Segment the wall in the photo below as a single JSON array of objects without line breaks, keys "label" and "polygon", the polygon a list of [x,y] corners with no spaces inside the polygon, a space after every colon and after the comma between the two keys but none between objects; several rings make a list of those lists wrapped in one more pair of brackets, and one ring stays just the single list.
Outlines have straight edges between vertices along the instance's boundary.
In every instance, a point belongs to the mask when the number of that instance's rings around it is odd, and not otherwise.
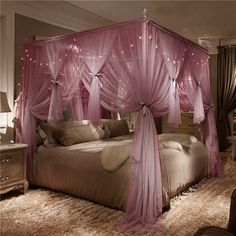
[{"label": "wall", "polygon": [[21,72],[22,62],[21,58],[23,54],[23,46],[24,42],[31,41],[32,41],[35,36],[51,37],[52,36],[67,34],[71,33],[74,31],[46,23],[27,17],[20,15],[16,14],[15,17],[15,86],[16,84],[15,93],[15,98],[17,97],[18,93],[18,86],[17,86],[21,79]]}]

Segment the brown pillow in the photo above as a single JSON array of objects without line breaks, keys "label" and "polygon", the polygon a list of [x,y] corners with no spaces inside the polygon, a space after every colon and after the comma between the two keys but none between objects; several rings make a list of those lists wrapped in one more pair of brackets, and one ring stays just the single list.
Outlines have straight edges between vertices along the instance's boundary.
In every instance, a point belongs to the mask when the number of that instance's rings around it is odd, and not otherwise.
[{"label": "brown pillow", "polygon": [[94,133],[89,124],[85,125],[81,125],[76,127],[58,127],[60,128],[54,127],[53,130],[53,135],[61,144],[65,146],[69,146],[75,144],[83,142],[93,141],[97,140],[97,138]]},{"label": "brown pillow", "polygon": [[109,129],[110,133],[110,137],[115,137],[119,136],[126,135],[130,134],[127,122],[125,121],[127,120],[116,120],[106,119],[102,119],[100,122],[100,124],[102,124],[106,126]]}]

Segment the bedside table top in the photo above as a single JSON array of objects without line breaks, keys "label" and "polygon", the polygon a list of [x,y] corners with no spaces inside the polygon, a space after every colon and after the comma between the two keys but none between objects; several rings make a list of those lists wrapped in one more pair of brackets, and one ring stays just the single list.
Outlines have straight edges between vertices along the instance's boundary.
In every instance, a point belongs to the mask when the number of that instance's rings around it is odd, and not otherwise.
[{"label": "bedside table top", "polygon": [[28,146],[27,144],[17,143],[8,143],[10,144],[6,144],[0,145],[0,151],[12,150],[17,149],[22,149],[27,147]]}]

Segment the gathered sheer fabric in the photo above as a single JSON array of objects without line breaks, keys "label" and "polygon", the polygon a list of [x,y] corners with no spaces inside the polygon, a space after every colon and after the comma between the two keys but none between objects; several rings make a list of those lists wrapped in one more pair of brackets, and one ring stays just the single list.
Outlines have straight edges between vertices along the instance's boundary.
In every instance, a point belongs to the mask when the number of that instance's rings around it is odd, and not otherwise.
[{"label": "gathered sheer fabric", "polygon": [[[219,176],[218,147],[217,136],[214,119],[214,114],[210,104],[210,87],[208,71],[208,54],[206,50],[146,19],[142,19],[108,27],[74,34],[43,41],[32,42],[25,45],[24,78],[21,84],[20,115],[21,127],[18,131],[21,141],[29,144],[28,160],[30,169],[35,142],[36,119],[42,119],[51,122],[57,122],[61,120],[63,111],[68,105],[71,107],[73,119],[80,120],[86,117],[94,121],[101,119],[101,106],[113,112],[138,112],[138,117],[135,126],[136,127],[131,154],[131,173],[130,186],[125,219],[118,225],[123,229],[131,227],[161,227],[155,220],[162,212],[162,191],[161,168],[156,131],[153,117],[168,115],[169,125],[178,126],[181,122],[180,111],[194,111],[194,123],[201,123],[202,135],[208,149],[209,157],[209,176]],[[88,110],[84,109],[81,98],[81,83],[87,88],[89,93]]]}]

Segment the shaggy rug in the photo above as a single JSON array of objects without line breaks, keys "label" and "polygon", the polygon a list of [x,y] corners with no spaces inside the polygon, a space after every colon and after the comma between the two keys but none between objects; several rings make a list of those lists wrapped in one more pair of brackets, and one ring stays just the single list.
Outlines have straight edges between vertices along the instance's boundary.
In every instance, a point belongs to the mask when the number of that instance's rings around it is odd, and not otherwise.
[{"label": "shaggy rug", "polygon": [[82,236],[105,236],[132,235],[139,236],[143,235],[152,236],[154,235],[159,236],[169,235],[180,236],[190,236],[200,227],[210,225],[214,225],[222,227],[227,227],[231,192],[233,188],[236,188],[236,162],[228,161],[223,165],[224,176],[220,178],[215,178],[204,180],[196,186],[185,193],[172,200],[170,210],[159,217],[158,221],[165,225],[165,229],[161,232],[153,230],[148,230],[119,232],[114,229],[114,225],[122,219],[125,215],[123,212],[105,207],[71,196],[65,194],[43,189],[37,189],[29,190],[25,195],[12,196],[1,200],[1,226],[1,235],[4,236],[8,235],[12,236],[21,235],[19,236],[46,235],[50,236],[55,235],[67,236],[71,235]]}]

